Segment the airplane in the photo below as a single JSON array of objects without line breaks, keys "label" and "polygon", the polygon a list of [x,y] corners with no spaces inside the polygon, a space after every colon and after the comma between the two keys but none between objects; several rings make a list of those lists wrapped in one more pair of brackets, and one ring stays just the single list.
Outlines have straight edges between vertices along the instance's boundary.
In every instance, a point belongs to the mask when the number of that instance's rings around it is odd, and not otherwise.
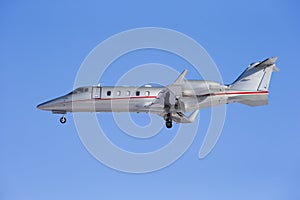
[{"label": "airplane", "polygon": [[[60,120],[61,124],[66,122],[65,114],[68,112],[139,112],[154,113],[160,115],[165,121],[166,128],[172,128],[172,122],[179,123],[193,123],[200,109],[237,102],[251,106],[259,106],[268,104],[268,90],[272,72],[279,70],[275,64],[277,57],[272,57],[260,62],[256,62],[249,65],[246,69],[233,83],[226,85],[221,84],[217,82],[204,80],[185,80],[187,70],[184,70],[173,83],[164,87],[160,86],[145,85],[140,87],[120,86],[92,86],[80,87],[65,95],[51,100],[38,105],[37,108],[42,110],[51,111],[55,114],[63,114]],[[191,112],[189,116],[184,113]]]}]

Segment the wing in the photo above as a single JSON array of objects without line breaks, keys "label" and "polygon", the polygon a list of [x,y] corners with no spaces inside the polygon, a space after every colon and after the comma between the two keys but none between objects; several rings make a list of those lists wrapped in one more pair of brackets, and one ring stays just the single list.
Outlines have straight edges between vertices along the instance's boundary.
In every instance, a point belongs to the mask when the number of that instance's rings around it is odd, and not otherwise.
[{"label": "wing", "polygon": [[167,112],[175,112],[177,111],[184,112],[184,102],[180,100],[180,96],[175,96],[173,92],[168,88],[163,88],[152,102],[150,103],[138,105],[136,105],[140,111],[141,110],[142,110],[146,112],[152,112],[156,113]]},{"label": "wing", "polygon": [[182,94],[183,94],[182,89],[182,87],[184,83],[184,79],[187,73],[187,70],[184,70],[181,75],[177,78],[173,84],[169,85],[161,90],[158,94],[156,98],[149,104],[144,106],[144,108],[151,112],[155,113],[161,116],[166,120],[166,116],[169,115],[174,122],[179,123],[190,123],[194,121],[199,111],[200,110],[196,110],[188,117],[182,112],[185,112],[185,106],[184,101],[181,100]]},{"label": "wing", "polygon": [[184,107],[183,103],[180,99],[182,96],[182,85],[184,84],[184,80],[188,70],[184,70],[172,84],[167,86],[160,91],[155,99],[150,104],[146,105],[144,105],[144,108],[151,112],[160,112],[165,111],[167,112],[184,111]]}]

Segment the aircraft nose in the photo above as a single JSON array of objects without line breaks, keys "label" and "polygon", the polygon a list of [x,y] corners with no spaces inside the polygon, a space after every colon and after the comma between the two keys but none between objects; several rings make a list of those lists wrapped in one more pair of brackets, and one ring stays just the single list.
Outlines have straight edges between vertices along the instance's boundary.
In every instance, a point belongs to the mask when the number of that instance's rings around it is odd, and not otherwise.
[{"label": "aircraft nose", "polygon": [[38,109],[43,110],[53,111],[54,110],[59,110],[64,109],[64,106],[66,105],[63,104],[65,100],[65,98],[59,97],[60,98],[53,99],[49,101],[42,103],[38,105],[37,106]]},{"label": "aircraft nose", "polygon": [[37,106],[38,109],[43,110],[51,110],[52,102],[53,101],[48,101],[43,103],[42,103],[38,105]]},{"label": "aircraft nose", "polygon": [[66,109],[67,104],[68,100],[68,96],[64,95],[66,96],[63,96],[53,99],[49,101],[47,101],[36,106],[38,110],[39,109],[41,110],[56,111],[65,111]]}]

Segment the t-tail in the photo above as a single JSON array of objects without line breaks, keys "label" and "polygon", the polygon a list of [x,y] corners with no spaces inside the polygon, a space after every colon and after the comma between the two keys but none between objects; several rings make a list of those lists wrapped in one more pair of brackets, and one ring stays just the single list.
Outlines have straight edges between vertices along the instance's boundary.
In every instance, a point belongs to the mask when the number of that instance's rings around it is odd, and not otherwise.
[{"label": "t-tail", "polygon": [[275,71],[279,71],[275,64],[277,57],[273,57],[265,60],[261,62],[257,62],[250,65],[233,83],[228,86],[228,93],[234,94],[228,99],[233,102],[237,102],[252,106],[256,106],[268,104],[268,90],[272,73]]}]

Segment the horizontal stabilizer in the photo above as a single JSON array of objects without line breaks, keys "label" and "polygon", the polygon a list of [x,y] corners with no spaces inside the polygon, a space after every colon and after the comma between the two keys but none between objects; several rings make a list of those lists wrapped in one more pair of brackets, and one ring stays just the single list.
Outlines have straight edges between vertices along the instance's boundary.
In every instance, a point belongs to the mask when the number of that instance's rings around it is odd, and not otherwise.
[{"label": "horizontal stabilizer", "polygon": [[[274,65],[278,58],[279,57],[271,57],[273,58],[269,58],[261,62],[257,65],[254,67],[258,67],[263,68],[269,67],[273,65]],[[276,69],[273,71],[279,71],[279,70],[276,66]]]}]

